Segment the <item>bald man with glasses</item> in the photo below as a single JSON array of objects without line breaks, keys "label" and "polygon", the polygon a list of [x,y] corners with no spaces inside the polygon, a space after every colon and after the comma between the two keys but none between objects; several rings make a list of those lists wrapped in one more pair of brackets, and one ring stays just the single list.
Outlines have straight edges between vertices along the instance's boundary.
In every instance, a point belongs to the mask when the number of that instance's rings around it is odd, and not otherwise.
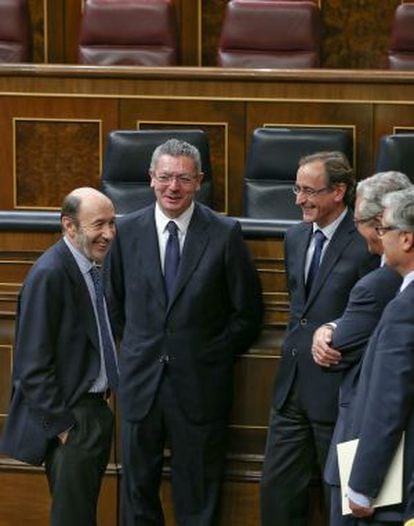
[{"label": "bald man with glasses", "polygon": [[[296,195],[296,204],[302,208],[303,222],[291,228],[285,237],[285,264],[291,304],[290,315],[274,390],[261,484],[262,526],[308,526],[308,490],[314,473],[323,471],[337,414],[338,389],[342,378],[342,373],[328,375],[313,362],[311,351],[313,332],[321,325],[341,316],[347,304],[349,292],[359,279],[379,264],[379,258],[369,254],[363,239],[356,230],[350,206],[353,200],[354,179],[353,172],[346,157],[341,152],[320,152],[301,159],[293,191]],[[329,506],[328,492],[325,498]]]}]

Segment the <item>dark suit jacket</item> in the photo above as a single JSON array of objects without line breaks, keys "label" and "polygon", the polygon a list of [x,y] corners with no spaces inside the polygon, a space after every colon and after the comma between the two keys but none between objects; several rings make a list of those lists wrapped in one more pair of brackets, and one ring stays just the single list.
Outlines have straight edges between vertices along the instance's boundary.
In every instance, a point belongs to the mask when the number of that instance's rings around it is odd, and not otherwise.
[{"label": "dark suit jacket", "polygon": [[188,419],[198,422],[212,420],[227,414],[232,392],[232,368],[235,355],[248,349],[258,334],[262,313],[260,285],[237,222],[217,214],[197,203],[186,236],[174,291],[167,306],[165,295],[153,206],[125,216],[119,221],[117,237],[112,247],[109,260],[111,315],[118,334],[121,338],[119,396],[123,418],[132,421],[138,421],[145,417],[156,392],[164,367],[167,362],[171,381],[181,407]]},{"label": "dark suit jacket", "polygon": [[307,299],[305,293],[304,273],[306,253],[312,233],[312,223],[301,223],[291,228],[287,233],[285,243],[285,261],[291,305],[290,317],[285,339],[282,349],[282,356],[273,397],[274,408],[280,409],[286,400],[295,377],[297,375],[301,401],[310,420],[329,423],[334,423],[336,419],[338,399],[337,395],[342,376],[342,372],[328,373],[314,363],[311,353],[311,344],[314,331],[321,325],[341,316],[347,304],[350,291],[356,282],[364,275],[378,266],[380,258],[369,255],[365,242],[354,226],[351,211],[349,211],[338,227],[327,248],[310,295]]},{"label": "dark suit jacket", "polygon": [[91,300],[83,277],[76,262],[64,241],[60,240],[40,257],[29,273],[20,292],[18,305],[11,404],[0,447],[0,451],[9,456],[35,465],[43,462],[48,443],[75,423],[71,409],[81,395],[87,392],[98,375],[100,362],[98,333]]},{"label": "dark suit jacket", "polygon": [[334,371],[343,370],[345,374],[339,392],[339,412],[325,469],[325,479],[329,484],[340,485],[337,461],[336,445],[340,442],[348,440],[351,430],[352,411],[350,406],[356,390],[359,377],[361,361],[369,339],[378,323],[385,307],[395,296],[401,284],[402,279],[400,275],[386,265],[373,271],[360,279],[351,291],[348,304],[342,317],[336,320],[337,326],[333,335],[332,346],[342,352],[342,359],[338,365],[331,366],[327,371]]},{"label": "dark suit jacket", "polygon": [[[404,487],[405,492],[414,469],[414,289],[413,282],[407,288],[388,304],[368,346],[363,363],[355,400],[352,437],[360,439],[353,465],[349,482],[350,487],[356,491],[376,498],[404,430],[405,432],[404,467]],[[406,496],[402,505],[378,508],[374,515],[377,520],[390,520],[401,521]]]}]

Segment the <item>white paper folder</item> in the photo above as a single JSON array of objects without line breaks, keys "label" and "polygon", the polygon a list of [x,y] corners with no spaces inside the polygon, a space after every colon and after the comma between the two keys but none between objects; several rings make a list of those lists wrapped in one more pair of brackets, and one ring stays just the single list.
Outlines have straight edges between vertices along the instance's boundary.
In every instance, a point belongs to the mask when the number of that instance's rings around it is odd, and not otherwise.
[{"label": "white paper folder", "polygon": [[[373,503],[373,507],[387,506],[400,503],[402,502],[403,472],[404,433],[396,451],[379,493]],[[338,461],[341,487],[342,507],[342,511],[343,515],[352,514],[349,507],[347,493],[348,483],[359,439],[355,439],[337,444]],[[374,465],[371,469],[375,469]]]}]

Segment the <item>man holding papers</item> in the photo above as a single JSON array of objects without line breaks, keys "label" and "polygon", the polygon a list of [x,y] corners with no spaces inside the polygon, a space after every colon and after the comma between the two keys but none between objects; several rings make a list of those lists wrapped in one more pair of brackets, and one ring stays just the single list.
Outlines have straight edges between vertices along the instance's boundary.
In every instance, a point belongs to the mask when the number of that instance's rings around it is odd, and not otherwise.
[{"label": "man holding papers", "polygon": [[395,296],[402,282],[402,276],[384,264],[382,241],[376,231],[376,227],[381,226],[381,219],[383,211],[382,199],[387,193],[411,187],[410,179],[402,173],[391,171],[376,174],[359,182],[357,186],[354,221],[361,235],[365,238],[370,252],[382,256],[382,266],[361,278],[353,288],[344,314],[334,322],[323,325],[315,331],[312,347],[313,360],[327,372],[345,371],[339,394],[339,413],[324,473],[324,479],[330,487],[331,498],[330,519],[330,526],[355,526],[357,519],[350,515],[343,515],[337,455],[337,444],[348,439],[350,431],[350,422],[352,417],[351,404],[357,388],[360,370],[360,363],[370,338],[378,323],[385,307]]},{"label": "man holding papers", "polygon": [[[410,189],[388,194],[384,199],[385,209],[382,220],[382,226],[376,229],[382,240],[387,263],[404,278],[399,293],[388,305],[369,343],[363,363],[354,405],[351,437],[359,439],[348,485],[349,505],[354,516],[358,518],[357,525],[403,525],[407,486],[414,468],[414,282],[414,191]],[[379,493],[404,432],[405,442],[403,457],[403,470],[404,474],[402,503],[373,509],[374,500]]]}]

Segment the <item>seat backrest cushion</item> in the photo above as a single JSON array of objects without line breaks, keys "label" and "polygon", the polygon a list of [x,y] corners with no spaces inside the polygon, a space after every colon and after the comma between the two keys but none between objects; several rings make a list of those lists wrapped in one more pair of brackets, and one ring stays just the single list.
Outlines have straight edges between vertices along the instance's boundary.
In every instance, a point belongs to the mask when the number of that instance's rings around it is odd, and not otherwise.
[{"label": "seat backrest cushion", "polygon": [[85,6],[82,22],[79,49],[79,62],[83,64],[160,66],[175,65],[177,61],[177,32],[174,5],[168,0],[89,0]]},{"label": "seat backrest cushion", "polygon": [[218,65],[224,67],[258,67],[281,68],[301,68],[318,67],[320,60],[319,52],[320,46],[320,19],[318,7],[312,2],[294,2],[263,0],[249,1],[233,0],[228,3],[221,35],[220,44],[218,52]]}]

